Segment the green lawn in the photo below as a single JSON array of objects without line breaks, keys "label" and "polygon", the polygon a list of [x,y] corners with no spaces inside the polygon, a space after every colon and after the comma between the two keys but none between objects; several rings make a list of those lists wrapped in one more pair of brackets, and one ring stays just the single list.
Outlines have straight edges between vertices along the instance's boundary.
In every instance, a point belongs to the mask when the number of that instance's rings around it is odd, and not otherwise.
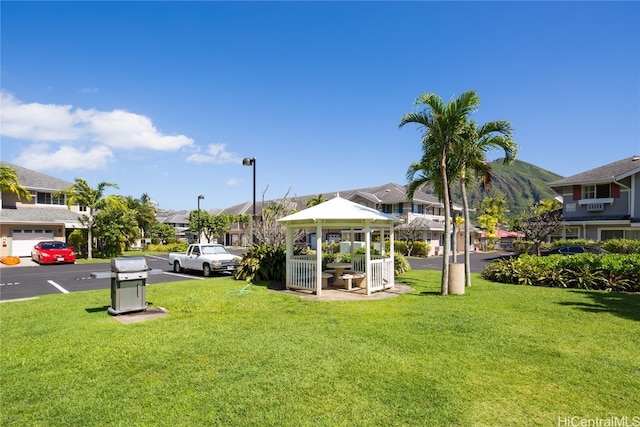
[{"label": "green lawn", "polygon": [[1,347],[0,358],[0,425],[35,426],[191,426],[195,425],[284,426],[557,426],[559,419],[574,417],[585,419],[640,416],[640,295],[619,294],[494,284],[476,277],[464,296],[438,296],[440,272],[413,270],[402,277],[416,292],[385,300],[365,301],[317,302],[267,290],[264,286],[251,286],[248,292],[238,292],[246,283],[220,278],[147,286],[147,301],[170,311],[168,317],[124,325],[107,314],[110,290],[45,296],[35,300],[0,304]]}]

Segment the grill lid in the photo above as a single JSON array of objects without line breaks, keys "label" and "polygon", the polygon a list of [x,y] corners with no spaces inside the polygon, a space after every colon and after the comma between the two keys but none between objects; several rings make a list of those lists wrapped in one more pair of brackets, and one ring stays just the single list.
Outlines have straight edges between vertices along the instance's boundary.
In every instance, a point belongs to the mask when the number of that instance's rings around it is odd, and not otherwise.
[{"label": "grill lid", "polygon": [[145,257],[124,257],[120,258],[111,258],[111,271],[116,273],[127,272],[147,271],[148,269]]}]

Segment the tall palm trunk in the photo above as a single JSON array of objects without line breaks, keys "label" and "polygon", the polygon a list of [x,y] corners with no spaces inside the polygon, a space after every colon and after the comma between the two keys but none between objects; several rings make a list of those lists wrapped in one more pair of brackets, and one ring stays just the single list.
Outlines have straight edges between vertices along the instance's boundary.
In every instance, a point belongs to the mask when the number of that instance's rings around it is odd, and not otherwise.
[{"label": "tall palm trunk", "polygon": [[451,244],[451,254],[452,254],[451,258],[453,263],[457,263],[457,251],[458,253],[457,244],[457,227],[455,215],[455,212],[453,208],[453,200],[451,194],[451,188],[447,189],[449,196],[450,213],[451,217],[451,227],[452,227],[451,231],[452,235]]},{"label": "tall palm trunk", "polygon": [[87,259],[91,260],[92,258],[92,243],[93,245],[92,233],[94,217],[93,213],[93,209],[91,209],[90,212],[87,222]]},{"label": "tall palm trunk", "polygon": [[443,247],[443,257],[441,289],[441,295],[448,295],[449,271],[450,234],[450,221],[451,217],[450,200],[449,194],[447,190],[448,188],[448,183],[446,163],[446,144],[442,152],[440,165],[441,173],[441,177],[443,185],[443,191],[445,215]]},{"label": "tall palm trunk", "polygon": [[466,189],[466,172],[463,168],[460,181],[461,185],[461,191],[463,203],[464,227],[464,253],[465,275],[465,287],[471,286],[470,257],[469,249],[470,231],[470,223],[468,203],[468,199]]}]

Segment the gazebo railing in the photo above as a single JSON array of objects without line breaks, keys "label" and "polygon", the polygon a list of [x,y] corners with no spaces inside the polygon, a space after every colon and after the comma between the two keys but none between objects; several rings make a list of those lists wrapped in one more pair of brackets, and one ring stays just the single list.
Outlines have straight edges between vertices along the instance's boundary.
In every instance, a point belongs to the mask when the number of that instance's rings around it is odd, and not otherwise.
[{"label": "gazebo railing", "polygon": [[394,263],[392,258],[385,258],[380,257],[371,260],[371,291],[374,292],[390,288],[394,286]]},{"label": "gazebo railing", "polygon": [[[393,287],[394,285],[394,264],[393,259],[379,255],[371,255],[371,291],[374,292]],[[353,270],[365,272],[366,270],[365,266],[366,262],[365,256],[361,254],[353,255]]]},{"label": "gazebo railing", "polygon": [[312,255],[301,255],[292,257],[289,261],[288,275],[286,284],[287,288],[309,289],[312,290],[316,288],[316,257]]},{"label": "gazebo railing", "polygon": [[[316,290],[316,257],[313,255],[302,255],[292,257],[289,261],[288,275],[286,284],[287,288],[305,289],[312,290]],[[394,286],[394,264],[393,259],[377,255],[372,257],[369,271],[371,276],[371,291],[374,292],[390,288]],[[365,256],[353,256],[353,270],[366,272],[365,263],[366,265]]]}]

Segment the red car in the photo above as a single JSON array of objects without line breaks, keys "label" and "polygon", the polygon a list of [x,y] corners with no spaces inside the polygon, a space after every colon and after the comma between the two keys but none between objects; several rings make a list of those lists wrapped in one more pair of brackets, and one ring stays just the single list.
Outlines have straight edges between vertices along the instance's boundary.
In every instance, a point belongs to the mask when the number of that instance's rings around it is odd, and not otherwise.
[{"label": "red car", "polygon": [[31,254],[31,259],[35,262],[42,264],[73,263],[76,261],[76,256],[73,251],[73,247],[68,246],[66,243],[57,241],[42,241],[33,247]]}]

